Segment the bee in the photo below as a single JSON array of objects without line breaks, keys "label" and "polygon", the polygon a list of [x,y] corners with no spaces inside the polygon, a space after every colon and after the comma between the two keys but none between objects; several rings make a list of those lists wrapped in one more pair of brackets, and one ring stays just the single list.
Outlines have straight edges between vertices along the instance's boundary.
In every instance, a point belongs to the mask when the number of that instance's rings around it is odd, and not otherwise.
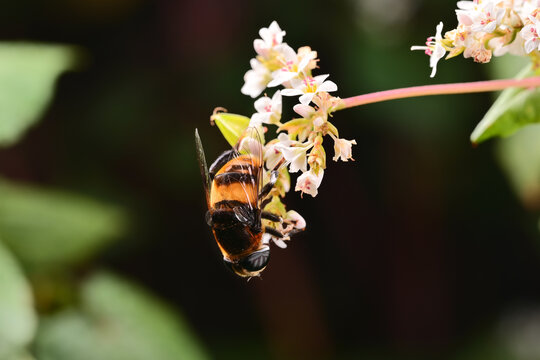
[{"label": "bee", "polygon": [[260,219],[266,219],[272,222],[284,222],[282,218],[275,214],[261,210],[266,203],[265,198],[270,192],[278,179],[278,168],[283,165],[283,161],[270,171],[270,181],[263,186],[263,149],[258,131],[251,126],[244,133],[233,148],[222,153],[212,164],[208,169],[201,141],[197,130],[195,130],[195,138],[196,150],[204,186],[208,208],[205,218],[207,223],[211,228],[218,246],[222,253],[225,266],[238,276],[245,277],[258,276],[267,266],[270,256],[269,242],[264,240],[263,234],[267,233],[276,238],[284,238],[284,234],[272,227],[268,226],[263,227]]}]

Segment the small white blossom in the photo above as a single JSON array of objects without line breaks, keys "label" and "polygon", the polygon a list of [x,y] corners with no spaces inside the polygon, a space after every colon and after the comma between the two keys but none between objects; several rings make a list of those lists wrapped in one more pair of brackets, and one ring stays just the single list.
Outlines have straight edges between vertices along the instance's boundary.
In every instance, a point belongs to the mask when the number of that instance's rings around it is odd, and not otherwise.
[{"label": "small white blossom", "polygon": [[284,35],[287,33],[281,30],[279,26],[276,21],[273,21],[268,28],[261,28],[259,32],[261,39],[254,40],[254,48],[257,53],[265,58],[269,56],[271,50],[282,43]]},{"label": "small white blossom", "polygon": [[[275,245],[276,245],[284,250],[287,246],[284,240],[289,240],[289,238],[278,238],[266,232],[262,234],[262,242],[265,246],[266,245],[270,244],[270,241],[273,241]],[[279,232],[279,229],[275,229],[278,230]]]},{"label": "small white blossom", "polygon": [[[257,111],[258,112],[252,115],[251,120],[254,124],[263,124],[261,123],[269,124],[278,122],[281,118],[282,110],[282,97],[280,92],[278,89],[271,99],[267,96],[262,97],[255,101],[254,106]],[[250,122],[250,126],[252,125]]]},{"label": "small white blossom", "polygon": [[525,25],[521,31],[521,35],[525,41],[524,45],[525,51],[528,54],[535,50],[540,50],[540,39],[539,35],[540,25],[540,21],[534,17],[531,16],[530,19],[532,23]]},{"label": "small white blossom", "polygon": [[286,161],[290,163],[289,168],[289,172],[294,173],[300,170],[304,173],[307,169],[307,152],[314,144],[305,144],[295,141],[290,141],[290,145],[279,144],[277,147],[281,152]]},{"label": "small white blossom", "polygon": [[308,105],[300,104],[296,104],[293,108],[293,110],[303,118],[309,119],[314,113],[315,115],[316,110],[312,107]]},{"label": "small white blossom", "polygon": [[506,10],[500,7],[496,7],[497,2],[490,1],[490,2],[483,3],[479,10],[475,15],[473,23],[470,29],[474,32],[481,32],[492,33],[501,22]]},{"label": "small white blossom", "polygon": [[245,83],[241,89],[242,94],[248,95],[254,98],[258,96],[263,92],[271,78],[271,74],[269,70],[262,64],[256,59],[251,59],[250,62],[252,69],[247,71],[244,76]]},{"label": "small white blossom", "polygon": [[[307,46],[301,47],[296,51],[282,41],[285,33],[275,21],[270,26],[259,31],[260,37],[253,42],[257,56],[250,61],[251,68],[244,76],[245,81],[241,92],[254,98],[259,96],[267,88],[281,85],[285,88],[275,92],[272,98],[265,95],[255,101],[254,106],[257,112],[252,115],[249,125],[259,129],[263,145],[265,129],[264,124],[277,125],[279,134],[277,138],[267,143],[263,148],[264,169],[263,184],[276,176],[271,170],[277,170],[278,177],[271,194],[272,198],[265,206],[267,210],[283,216],[283,221],[269,224],[284,236],[277,238],[267,233],[263,233],[263,244],[274,242],[277,246],[285,248],[289,236],[306,227],[306,221],[295,211],[287,211],[280,198],[290,190],[291,182],[289,173],[301,172],[294,190],[316,196],[323,177],[326,164],[326,154],[322,145],[324,136],[330,134],[335,140],[336,160],[340,158],[344,161],[352,158],[351,146],[357,143],[353,140],[337,139],[337,129],[327,121],[328,117],[342,102],[328,93],[337,90],[337,85],[327,79],[329,75],[312,76],[312,71],[317,68],[317,52]],[[299,103],[293,109],[302,118],[295,118],[281,124],[282,108],[282,96],[299,96]],[[245,139],[240,143],[242,149],[251,149],[250,139]],[[316,105],[310,106],[311,101]]]},{"label": "small white blossom", "polygon": [[469,1],[460,1],[457,5],[459,9],[455,11],[460,24],[470,27],[471,31],[478,32],[492,33],[501,23],[506,11],[506,9],[497,5],[502,1],[501,0],[495,1],[484,1],[480,2],[476,1],[473,2]]},{"label": "small white blossom", "polygon": [[282,54],[283,58],[281,61],[283,66],[272,73],[273,80],[269,82],[268,87],[272,87],[277,86],[300,76],[304,71],[312,60],[316,58],[316,51],[307,51],[296,53],[291,47],[286,44],[283,44],[275,48],[278,53]]},{"label": "small white blossom", "polygon": [[515,10],[523,20],[527,19],[527,18],[540,8],[540,0],[522,0],[522,4],[520,6],[516,6],[516,4],[514,4],[514,8]]},{"label": "small white blossom", "polygon": [[268,233],[264,233],[262,240],[263,244],[269,244],[270,241],[273,241],[278,247],[283,248],[287,247],[286,241],[290,240],[290,232],[295,229],[302,230],[306,228],[306,223],[304,219],[300,214],[293,210],[289,210],[285,215],[282,222],[274,225],[276,230],[280,232],[284,237],[278,238]]},{"label": "small white blossom", "polygon": [[285,217],[285,219],[293,224],[293,228],[298,229],[304,229],[306,226],[306,222],[304,218],[297,212],[293,210],[289,210],[291,211],[288,211]]},{"label": "small white blossom", "polygon": [[446,51],[441,42],[442,40],[442,32],[443,24],[441,21],[436,28],[436,33],[435,37],[430,37],[427,39],[426,46],[412,46],[410,50],[424,50],[426,54],[430,56],[430,66],[432,70],[430,77],[434,77],[436,73],[436,69],[438,61],[445,55]]},{"label": "small white blossom", "polygon": [[352,157],[352,145],[356,145],[356,141],[354,140],[348,140],[344,139],[334,138],[334,147],[335,155],[333,158],[334,161],[337,161],[341,158],[342,161],[347,162],[349,158],[350,159],[354,161]]},{"label": "small white blossom", "polygon": [[282,91],[282,95],[289,96],[301,95],[299,99],[301,104],[308,105],[312,100],[315,95],[320,92],[332,92],[337,90],[337,85],[333,82],[325,79],[330,75],[326,74],[313,77],[306,77],[302,80],[296,79],[291,80],[292,89],[285,89]]},{"label": "small white blossom", "polygon": [[466,48],[463,54],[465,58],[472,57],[475,62],[482,63],[486,63],[490,61],[492,55],[492,51],[485,48],[483,42],[478,41],[472,42]]},{"label": "small white blossom", "polygon": [[266,165],[269,170],[274,168],[279,162],[283,157],[280,147],[284,146],[288,146],[293,142],[289,138],[287,134],[281,132],[278,136],[277,141],[272,142],[266,145],[265,148],[264,158]]},{"label": "small white blossom", "polygon": [[318,194],[318,188],[321,184],[324,173],[324,169],[319,169],[319,175],[315,174],[311,168],[310,170],[305,172],[300,176],[298,177],[296,186],[294,191],[301,191],[302,195],[306,193],[314,197]]},{"label": "small white blossom", "polygon": [[[540,39],[538,35],[540,27],[540,0],[475,0],[473,1],[458,1],[456,13],[459,23],[456,29],[446,32],[445,37],[435,35],[435,38],[429,38],[425,47],[414,46],[412,50],[423,49],[430,57],[430,65],[433,69],[432,77],[435,73],[436,62],[445,55],[446,51],[450,52],[447,59],[463,53],[464,58],[473,58],[475,62],[486,63],[490,61],[493,56],[501,56],[507,53],[522,56],[540,50]],[[533,61],[538,67],[538,58],[533,56]]]}]

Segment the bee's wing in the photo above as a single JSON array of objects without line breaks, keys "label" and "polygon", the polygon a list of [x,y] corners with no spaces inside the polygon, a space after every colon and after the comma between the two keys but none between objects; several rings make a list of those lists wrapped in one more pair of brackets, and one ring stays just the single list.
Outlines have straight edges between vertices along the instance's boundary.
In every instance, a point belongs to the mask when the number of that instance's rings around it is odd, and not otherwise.
[{"label": "bee's wing", "polygon": [[262,188],[263,178],[263,147],[260,134],[255,127],[248,127],[240,138],[234,148],[236,152],[236,157],[242,157],[243,161],[237,162],[244,165],[241,171],[250,175],[248,184],[243,184],[244,191],[246,195],[246,199],[249,204],[256,204],[249,206],[253,209],[259,209],[260,202],[258,198]]},{"label": "bee's wing", "polygon": [[210,193],[211,183],[207,165],[205,157],[204,151],[201,140],[198,133],[198,129],[195,129],[195,141],[197,157],[203,182],[203,185],[206,197],[207,204],[210,209]]}]

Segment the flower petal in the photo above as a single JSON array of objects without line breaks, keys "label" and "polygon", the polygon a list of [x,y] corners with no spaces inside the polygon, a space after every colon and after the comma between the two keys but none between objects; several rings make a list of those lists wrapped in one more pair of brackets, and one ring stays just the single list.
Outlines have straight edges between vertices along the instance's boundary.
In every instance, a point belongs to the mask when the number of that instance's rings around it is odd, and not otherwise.
[{"label": "flower petal", "polygon": [[281,89],[281,94],[285,96],[294,96],[303,94],[303,92],[299,89],[283,89],[282,91]]},{"label": "flower petal", "polygon": [[309,118],[315,113],[315,109],[312,107],[308,105],[300,104],[296,104],[293,108],[294,111],[298,114],[304,118]]},{"label": "flower petal", "polygon": [[318,88],[319,91],[323,91],[330,92],[337,91],[337,85],[333,82],[328,80],[328,81],[323,82]]},{"label": "flower petal", "polygon": [[305,105],[309,105],[311,102],[315,94],[316,93],[306,93],[301,96],[300,96],[299,100],[301,104]]}]

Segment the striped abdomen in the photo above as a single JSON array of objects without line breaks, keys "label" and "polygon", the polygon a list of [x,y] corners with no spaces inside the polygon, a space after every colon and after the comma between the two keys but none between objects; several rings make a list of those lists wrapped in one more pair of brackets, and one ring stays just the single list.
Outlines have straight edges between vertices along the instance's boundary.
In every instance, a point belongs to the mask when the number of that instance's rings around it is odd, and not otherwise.
[{"label": "striped abdomen", "polygon": [[216,174],[212,182],[210,194],[210,206],[217,209],[230,206],[226,205],[227,202],[248,205],[256,209],[258,205],[259,179],[261,169],[261,165],[258,159],[250,155],[241,155],[226,163]]}]

